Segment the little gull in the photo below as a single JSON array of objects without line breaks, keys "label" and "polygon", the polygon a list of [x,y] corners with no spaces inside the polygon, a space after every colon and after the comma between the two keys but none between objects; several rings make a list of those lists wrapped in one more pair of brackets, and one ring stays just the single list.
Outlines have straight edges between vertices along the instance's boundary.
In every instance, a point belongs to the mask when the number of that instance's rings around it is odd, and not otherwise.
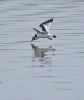
[{"label": "little gull", "polygon": [[52,36],[49,32],[49,27],[53,21],[53,17],[52,19],[50,19],[44,22],[39,25],[41,29],[42,30],[38,30],[35,28],[32,29],[36,31],[36,34],[32,37],[32,41],[35,40],[39,39],[40,38],[47,38],[51,40],[54,38],[56,38],[56,35],[54,35]]}]

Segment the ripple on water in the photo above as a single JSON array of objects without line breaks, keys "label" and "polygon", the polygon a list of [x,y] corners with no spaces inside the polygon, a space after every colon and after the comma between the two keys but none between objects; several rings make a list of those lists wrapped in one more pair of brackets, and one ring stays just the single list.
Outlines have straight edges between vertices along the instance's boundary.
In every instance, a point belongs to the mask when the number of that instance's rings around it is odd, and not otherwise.
[{"label": "ripple on water", "polygon": [[[75,99],[84,100],[84,91],[83,87],[84,83],[83,79],[84,75],[84,38],[84,5],[83,0],[50,0],[44,0],[40,1],[32,0],[31,1],[25,0],[0,0],[0,71],[0,96],[2,100],[17,100],[21,99],[38,100],[50,100],[54,98],[58,100],[73,100]],[[33,30],[32,29],[33,27],[38,28],[38,24],[50,18],[53,18],[54,20],[50,28],[50,33],[55,34],[56,34],[57,38],[52,41],[50,41],[47,39],[40,39],[34,42],[29,42],[34,34],[35,34]]]}]

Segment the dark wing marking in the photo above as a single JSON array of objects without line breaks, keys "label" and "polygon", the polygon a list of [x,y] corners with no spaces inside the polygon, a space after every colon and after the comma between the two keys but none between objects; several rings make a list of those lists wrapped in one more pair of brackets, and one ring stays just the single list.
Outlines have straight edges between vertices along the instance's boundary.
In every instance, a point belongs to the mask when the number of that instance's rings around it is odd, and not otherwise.
[{"label": "dark wing marking", "polygon": [[46,31],[44,32],[48,33],[50,24],[53,22],[53,18],[51,19],[50,19],[44,22],[39,25],[42,29],[42,31]]},{"label": "dark wing marking", "polygon": [[35,28],[32,29],[34,30],[38,33],[36,34],[43,34],[45,33],[38,30]]},{"label": "dark wing marking", "polygon": [[40,33],[40,31],[35,28],[32,29],[34,30],[38,33]]}]

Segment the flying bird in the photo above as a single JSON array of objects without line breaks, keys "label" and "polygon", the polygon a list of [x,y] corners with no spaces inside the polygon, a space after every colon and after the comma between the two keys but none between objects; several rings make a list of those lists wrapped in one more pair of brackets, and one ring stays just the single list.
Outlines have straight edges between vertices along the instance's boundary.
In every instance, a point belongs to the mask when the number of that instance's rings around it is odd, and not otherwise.
[{"label": "flying bird", "polygon": [[35,40],[39,39],[40,38],[47,38],[51,40],[54,38],[56,38],[56,35],[51,35],[49,32],[49,28],[52,22],[53,22],[53,18],[51,19],[50,19],[40,24],[39,26],[41,29],[42,30],[38,30],[35,28],[32,29],[36,31],[36,34],[32,37],[32,41]]}]

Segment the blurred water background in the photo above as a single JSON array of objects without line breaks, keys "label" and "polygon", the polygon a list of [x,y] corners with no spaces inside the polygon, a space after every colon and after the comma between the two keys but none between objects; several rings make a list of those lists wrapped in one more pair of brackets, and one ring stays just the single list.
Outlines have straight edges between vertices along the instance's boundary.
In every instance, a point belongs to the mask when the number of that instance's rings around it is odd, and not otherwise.
[{"label": "blurred water background", "polygon": [[[29,0],[0,0],[0,100],[84,100],[84,47],[84,1],[82,0]],[[50,18],[53,18],[54,20],[50,28],[50,33],[54,34],[58,37],[56,38],[51,41],[47,39],[40,39],[34,42],[28,42],[35,33],[32,29],[33,27],[38,28],[38,24]]]}]

